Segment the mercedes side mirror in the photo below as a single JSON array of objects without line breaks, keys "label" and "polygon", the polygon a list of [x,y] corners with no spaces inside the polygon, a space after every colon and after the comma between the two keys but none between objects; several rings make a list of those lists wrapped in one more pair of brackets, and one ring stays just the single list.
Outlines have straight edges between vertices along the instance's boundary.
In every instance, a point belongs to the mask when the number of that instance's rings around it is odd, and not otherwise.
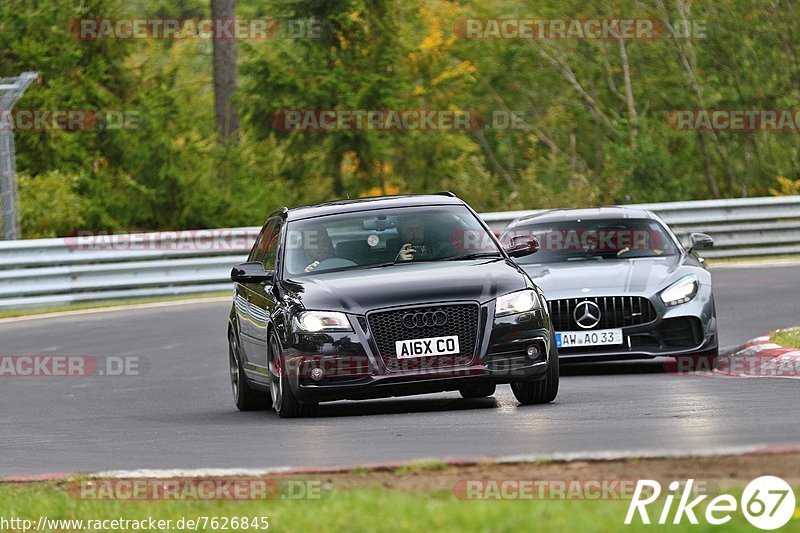
[{"label": "mercedes side mirror", "polygon": [[239,283],[263,283],[261,282],[273,283],[276,273],[272,270],[266,270],[261,262],[246,262],[235,265],[231,272],[231,281]]},{"label": "mercedes side mirror", "polygon": [[713,247],[713,241],[712,237],[706,234],[702,233],[691,233],[690,238],[690,246],[689,251],[697,249],[707,249]]},{"label": "mercedes side mirror", "polygon": [[504,249],[512,258],[517,258],[526,256],[537,252],[540,248],[540,244],[538,240],[535,236],[517,236],[510,239],[510,245]]}]

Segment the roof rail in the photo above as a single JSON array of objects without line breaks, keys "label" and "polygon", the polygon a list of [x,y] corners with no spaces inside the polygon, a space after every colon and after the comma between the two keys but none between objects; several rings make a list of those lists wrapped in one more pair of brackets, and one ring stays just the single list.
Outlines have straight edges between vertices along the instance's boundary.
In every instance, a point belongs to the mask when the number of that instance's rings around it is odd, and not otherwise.
[{"label": "roof rail", "polygon": [[439,195],[444,196],[451,197],[455,198],[456,196],[453,192],[449,191],[439,191],[441,192],[432,193],[435,195]]}]

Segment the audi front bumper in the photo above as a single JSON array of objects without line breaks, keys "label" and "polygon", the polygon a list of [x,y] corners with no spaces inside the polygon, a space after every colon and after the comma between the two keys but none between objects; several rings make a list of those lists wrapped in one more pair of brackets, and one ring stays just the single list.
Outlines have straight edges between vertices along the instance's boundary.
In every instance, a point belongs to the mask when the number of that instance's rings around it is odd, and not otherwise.
[{"label": "audi front bumper", "polygon": [[[299,400],[316,402],[346,399],[362,399],[420,394],[456,390],[471,383],[480,382],[506,383],[543,378],[555,349],[552,344],[553,334],[548,314],[541,309],[530,312],[498,318],[494,317],[494,301],[480,306],[475,353],[462,355],[454,365],[438,356],[398,360],[393,356],[380,356],[366,316],[348,315],[353,328],[353,332],[333,333],[289,333],[282,339],[284,359],[292,389]],[[536,347],[534,356],[529,355],[529,348]]]}]

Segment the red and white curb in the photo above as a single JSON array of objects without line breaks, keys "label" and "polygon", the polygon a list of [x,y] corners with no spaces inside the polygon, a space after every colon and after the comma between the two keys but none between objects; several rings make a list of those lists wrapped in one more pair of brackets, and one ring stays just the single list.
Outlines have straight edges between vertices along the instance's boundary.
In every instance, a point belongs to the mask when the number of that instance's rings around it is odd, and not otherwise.
[{"label": "red and white curb", "polygon": [[770,336],[766,335],[752,339],[730,354],[718,356],[713,374],[718,376],[752,378],[769,377],[795,379],[800,379],[800,350],[793,348],[789,348],[770,342]]},{"label": "red and white curb", "polygon": [[67,480],[77,477],[93,479],[178,479],[219,478],[340,474],[369,471],[388,471],[416,466],[424,469],[426,464],[446,465],[451,467],[503,465],[542,462],[546,463],[584,461],[596,462],[635,459],[670,459],[700,457],[718,457],[748,455],[769,455],[793,453],[800,453],[800,444],[757,444],[749,445],[696,449],[663,449],[575,452],[544,454],[526,454],[499,456],[473,456],[362,464],[343,466],[250,468],[161,469],[114,470],[91,473],[52,473],[37,475],[0,478],[0,483],[55,481]]}]

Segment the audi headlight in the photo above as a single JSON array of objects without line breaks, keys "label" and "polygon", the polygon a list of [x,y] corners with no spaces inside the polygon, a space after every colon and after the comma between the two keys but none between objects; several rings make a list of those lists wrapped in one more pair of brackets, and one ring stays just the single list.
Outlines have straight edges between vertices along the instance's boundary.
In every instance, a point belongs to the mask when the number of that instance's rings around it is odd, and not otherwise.
[{"label": "audi headlight", "polygon": [[661,293],[661,300],[668,306],[674,306],[688,302],[696,296],[699,286],[697,279],[694,275],[689,275],[680,279],[671,285]]},{"label": "audi headlight", "polygon": [[339,312],[317,311],[304,311],[295,316],[293,320],[294,330],[301,333],[311,333],[335,331],[353,331],[347,317],[344,313]]},{"label": "audi headlight", "polygon": [[537,294],[534,290],[526,289],[504,295],[497,298],[495,314],[497,317],[521,313],[534,310],[540,308],[539,299]]}]

